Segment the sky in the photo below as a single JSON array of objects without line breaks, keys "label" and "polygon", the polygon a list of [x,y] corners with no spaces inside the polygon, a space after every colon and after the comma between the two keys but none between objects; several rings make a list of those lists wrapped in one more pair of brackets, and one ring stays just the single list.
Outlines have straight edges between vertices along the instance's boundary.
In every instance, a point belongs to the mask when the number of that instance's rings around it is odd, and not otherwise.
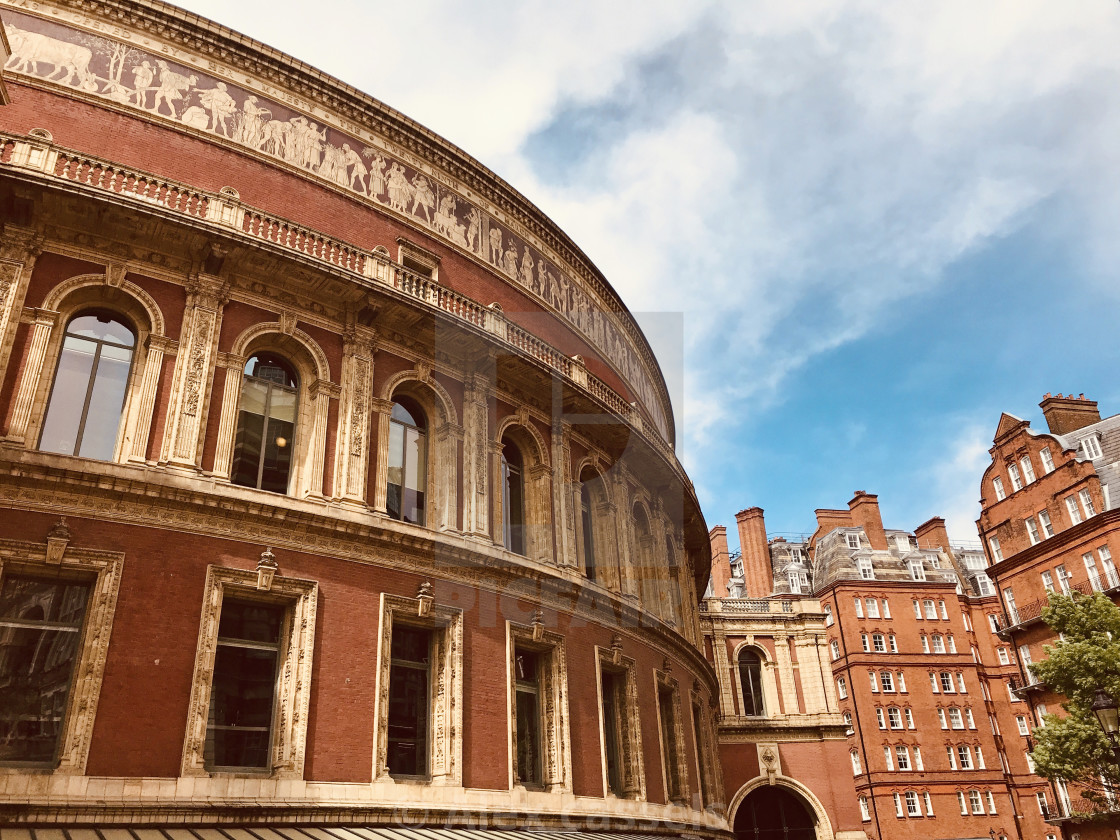
[{"label": "sky", "polygon": [[262,0],[184,0],[179,5],[276,47],[363,90],[452,141],[511,183],[561,226],[602,270],[649,332],[674,392],[679,454],[695,484],[709,526],[726,524],[734,546],[734,512],[762,506],[771,534],[811,533],[815,509],[844,507],[856,489],[878,493],[886,527],[910,530],[934,515],[945,517],[953,541],[975,541],[980,479],[1001,411],[1044,425],[1038,405],[1045,393],[1085,393],[1105,416],[1120,412],[1116,331],[1120,310],[1120,3],[1103,0],[944,0],[934,3],[857,0],[511,0],[379,2]]}]

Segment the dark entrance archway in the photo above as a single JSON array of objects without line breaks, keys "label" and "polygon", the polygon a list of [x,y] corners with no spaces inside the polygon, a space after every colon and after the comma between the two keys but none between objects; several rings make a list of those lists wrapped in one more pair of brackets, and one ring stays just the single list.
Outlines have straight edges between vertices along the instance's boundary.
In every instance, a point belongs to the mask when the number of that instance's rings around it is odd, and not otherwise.
[{"label": "dark entrance archway", "polygon": [[743,801],[737,810],[734,823],[735,840],[816,840],[815,817],[799,795],[783,787],[766,785],[755,789]]}]

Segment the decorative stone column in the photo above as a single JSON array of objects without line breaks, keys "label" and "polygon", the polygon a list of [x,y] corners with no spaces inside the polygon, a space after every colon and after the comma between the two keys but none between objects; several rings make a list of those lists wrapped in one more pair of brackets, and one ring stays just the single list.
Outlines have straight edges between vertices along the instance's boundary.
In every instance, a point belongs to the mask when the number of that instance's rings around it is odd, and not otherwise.
[{"label": "decorative stone column", "polygon": [[326,380],[318,379],[313,382],[308,390],[312,421],[304,453],[304,461],[299,472],[300,482],[296,495],[301,498],[311,497],[322,498],[324,494],[324,479],[326,448],[326,440],[330,400],[340,398],[340,387]]},{"label": "decorative stone column", "polygon": [[375,512],[387,516],[387,463],[389,444],[390,417],[393,405],[392,401],[378,398],[370,398],[370,409],[374,415],[378,430],[375,463],[375,468],[378,479],[375,483],[371,506]]},{"label": "decorative stone column", "polygon": [[557,565],[564,568],[576,568],[578,564],[576,512],[580,507],[578,496],[578,484],[574,482],[571,470],[571,424],[556,417],[552,427],[552,481],[554,490],[553,519],[556,524],[556,557]]},{"label": "decorative stone column", "polygon": [[174,372],[165,435],[162,444],[160,462],[191,469],[198,469],[208,403],[208,389],[212,379],[223,308],[227,301],[225,284],[220,278],[200,273],[187,284],[187,299],[178,355]]},{"label": "decorative stone column", "polygon": [[231,470],[244,368],[247,361],[246,357],[223,352],[218,352],[215,365],[225,370],[221,412],[213,469],[213,476],[229,480]]},{"label": "decorative stone column", "polygon": [[147,341],[145,362],[139,390],[135,395],[137,405],[129,414],[126,427],[124,457],[128,462],[143,463],[147,462],[147,450],[159,380],[162,372],[164,355],[175,355],[179,343],[165,336],[149,335]]},{"label": "decorative stone column", "polygon": [[41,252],[42,238],[34,231],[5,224],[0,242],[0,382],[4,381],[7,365],[19,322],[19,314],[22,310],[28,284],[36,261]]},{"label": "decorative stone column", "polygon": [[463,417],[463,530],[465,534],[481,538],[489,538],[491,534],[489,514],[490,462],[491,445],[489,430],[489,413],[490,387],[489,378],[483,373],[476,372],[467,377],[464,388]]},{"label": "decorative stone column", "polygon": [[[615,520],[617,532],[619,580],[620,594],[635,605],[640,604],[640,594],[634,572],[634,566],[637,554],[629,506],[617,504]],[[629,499],[628,485],[625,466],[619,463],[612,472],[614,483],[612,497],[618,500]]]},{"label": "decorative stone column", "polygon": [[442,424],[434,430],[428,455],[433,461],[429,474],[435,475],[435,486],[428,489],[435,502],[434,512],[436,520],[432,523],[437,530],[454,532],[458,530],[457,515],[457,477],[457,456],[459,445],[464,440],[464,426],[448,422]]},{"label": "decorative stone column", "polygon": [[28,427],[40,382],[46,352],[60,313],[51,310],[35,309],[30,312],[31,334],[25,356],[25,361],[14,399],[14,408],[6,439],[24,445]]},{"label": "decorative stone column", "polygon": [[792,662],[787,635],[774,634],[775,658],[780,677],[781,684],[780,688],[785,715],[794,715],[800,711],[796,693]]},{"label": "decorative stone column", "polygon": [[376,332],[370,328],[354,327],[352,333],[348,334],[344,343],[341,377],[341,400],[339,412],[339,429],[336,438],[335,473],[333,493],[335,497],[345,502],[364,505],[366,500],[367,478],[370,451],[369,440],[373,374]]},{"label": "decorative stone column", "polygon": [[596,564],[596,580],[604,587],[621,594],[622,586],[620,551],[618,540],[617,506],[608,500],[597,504],[593,499],[594,508],[592,517],[593,536]]},{"label": "decorative stone column", "polygon": [[727,643],[726,636],[721,629],[715,629],[713,636],[713,653],[715,660],[715,668],[720,691],[719,703],[721,717],[726,718],[736,716],[736,709],[733,694],[734,682],[727,653]]}]

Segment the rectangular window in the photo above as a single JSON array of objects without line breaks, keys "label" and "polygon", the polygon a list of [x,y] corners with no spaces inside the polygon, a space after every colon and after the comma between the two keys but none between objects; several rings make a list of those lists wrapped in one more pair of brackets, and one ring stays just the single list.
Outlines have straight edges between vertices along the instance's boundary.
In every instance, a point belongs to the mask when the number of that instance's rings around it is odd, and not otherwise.
[{"label": "rectangular window", "polygon": [[1047,818],[1048,815],[1048,803],[1045,791],[1036,792],[1036,800],[1039,808],[1040,814]]},{"label": "rectangular window", "polygon": [[1120,576],[1118,576],[1116,567],[1111,557],[1110,549],[1106,546],[1101,546],[1097,552],[1105,573],[1105,578],[1108,584],[1108,588],[1112,588],[1120,586]]},{"label": "rectangular window", "polygon": [[968,613],[962,613],[962,618],[964,626],[967,631],[972,632],[973,628],[971,620]]},{"label": "rectangular window", "polygon": [[879,678],[882,689],[883,692],[892,693],[895,691],[894,686],[893,675],[888,671],[880,672]]},{"label": "rectangular window", "polygon": [[885,730],[887,728],[884,713],[882,708],[876,708],[876,714],[878,726],[881,730]]},{"label": "rectangular window", "polygon": [[861,772],[861,764],[858,752],[854,750],[850,752],[853,775],[859,775]]},{"label": "rectangular window", "polygon": [[950,767],[953,771],[957,769],[956,754],[954,748],[951,746],[947,746],[947,756]]},{"label": "rectangular window", "polygon": [[1022,489],[1023,484],[1020,472],[1018,466],[1014,463],[1008,463],[1008,471],[1012,486],[1013,492]]},{"label": "rectangular window", "polygon": [[956,749],[959,766],[963,770],[969,770],[973,768],[972,757],[970,748],[966,745],[959,745]]},{"label": "rectangular window", "polygon": [[954,637],[950,634],[947,639],[948,652],[952,654],[956,654],[957,650]]},{"label": "rectangular window", "polygon": [[879,690],[878,685],[877,677],[875,672],[869,672],[869,679],[872,693],[878,693]]},{"label": "rectangular window", "polygon": [[881,634],[873,634],[872,639],[874,652],[878,653],[882,653],[886,652],[886,644],[885,637]]},{"label": "rectangular window", "polygon": [[1103,587],[1099,572],[1092,552],[1083,554],[1083,561],[1091,586],[1094,591],[1102,591]]},{"label": "rectangular window", "polygon": [[920,603],[916,598],[912,602],[914,613],[917,620],[922,620],[922,613]]},{"label": "rectangular window", "polygon": [[1027,517],[1024,521],[1028,534],[1029,540],[1031,545],[1034,545],[1041,541],[1040,533],[1036,522],[1033,517]]},{"label": "rectangular window", "polygon": [[902,729],[902,716],[899,708],[895,707],[890,707],[888,710],[888,717],[891,729]]},{"label": "rectangular window", "polygon": [[839,699],[845,699],[848,697],[846,681],[843,677],[837,678],[837,690]]},{"label": "rectangular window", "polygon": [[884,745],[883,748],[885,765],[887,770],[890,771],[894,771],[893,754],[890,745]]},{"label": "rectangular window", "polygon": [[536,651],[515,647],[514,656],[515,764],[515,782],[528,786],[542,786],[543,772],[541,764],[542,748],[542,693],[541,684],[542,656]]},{"label": "rectangular window", "polygon": [[862,649],[865,653],[870,651],[869,635],[865,633],[860,633]]},{"label": "rectangular window", "polygon": [[911,768],[909,750],[907,746],[901,745],[895,746],[895,754],[897,765],[899,771],[909,771]]},{"label": "rectangular window", "polygon": [[912,711],[910,708],[905,708],[905,716],[908,729],[914,729],[915,727],[914,719]]},{"label": "rectangular window", "polygon": [[900,818],[904,817],[904,813],[901,795],[896,792],[893,796],[896,812],[896,816]]},{"label": "rectangular window", "polygon": [[943,600],[939,600],[938,604],[941,620],[948,620],[948,616],[946,602]]},{"label": "rectangular window", "polygon": [[866,616],[869,618],[880,618],[878,600],[871,598],[873,599],[866,599],[865,606]]},{"label": "rectangular window", "polygon": [[884,619],[891,619],[891,615],[890,611],[889,602],[886,598],[881,601],[882,607],[882,615]]},{"label": "rectangular window", "polygon": [[923,652],[927,654],[930,653],[929,640],[927,636],[923,634],[920,638],[921,638],[921,644]]},{"label": "rectangular window", "polygon": [[999,539],[996,537],[989,537],[989,543],[993,560],[996,563],[1000,562],[1004,559],[1001,551]]},{"label": "rectangular window", "polygon": [[[966,708],[965,714],[967,725],[969,729],[976,729],[974,718],[971,708]],[[998,735],[998,727],[995,727],[993,731]],[[993,719],[993,725],[995,722],[993,717]]]},{"label": "rectangular window", "polygon": [[916,770],[920,771],[924,771],[924,767],[920,747],[916,745],[914,747],[914,765]]},{"label": "rectangular window", "polygon": [[944,709],[938,707],[937,712],[941,728],[946,730],[948,727],[946,714]]},{"label": "rectangular window", "polygon": [[1042,510],[1037,513],[1038,521],[1041,527],[1043,539],[1047,539],[1054,536],[1054,529],[1048,511]]},{"label": "rectangular window", "polygon": [[917,817],[921,816],[921,811],[919,798],[917,793],[913,791],[906,791],[905,796],[908,816],[913,817]]},{"label": "rectangular window", "polygon": [[964,727],[963,717],[960,709],[954,707],[948,710],[950,723],[952,729],[963,729]]},{"label": "rectangular window", "polygon": [[858,533],[846,533],[846,544],[849,549],[860,549],[860,537]]},{"label": "rectangular window", "polygon": [[1059,588],[1063,594],[1067,596],[1071,594],[1070,580],[1071,576],[1065,566],[1062,564],[1056,567],[1055,571],[1057,576]]},{"label": "rectangular window", "polygon": [[834,662],[840,658],[840,650],[838,641],[832,640],[830,643],[830,648],[831,658]]},{"label": "rectangular window", "polygon": [[923,601],[923,605],[926,619],[935,620],[938,618],[935,602],[931,599],[927,599]]},{"label": "rectangular window", "polygon": [[965,793],[958,791],[957,796],[958,796],[959,804],[961,815],[968,815],[968,810],[966,798]]},{"label": "rectangular window", "polygon": [[606,653],[600,650],[601,680],[600,691],[603,719],[603,756],[606,767],[607,790],[617,798],[630,798],[640,794],[641,787],[638,763],[641,759],[640,733],[636,718],[637,694],[632,664],[621,668],[614,666]]},{"label": "rectangular window", "polygon": [[1054,470],[1054,461],[1050,449],[1047,447],[1042,449],[1039,453],[1043,471],[1043,475],[1048,474]]},{"label": "rectangular window", "polygon": [[921,560],[912,560],[908,562],[909,570],[911,579],[915,581],[925,581],[926,577],[923,564]]},{"label": "rectangular window", "polygon": [[1030,728],[1026,716],[1022,715],[1018,715],[1016,718],[1017,727],[1020,735],[1026,736],[1030,735]]},{"label": "rectangular window", "polygon": [[970,790],[968,795],[972,813],[975,814],[984,814],[984,808],[980,790]]},{"label": "rectangular window", "polygon": [[942,636],[935,634],[931,638],[933,654],[945,654],[945,649],[944,640]]},{"label": "rectangular window", "polygon": [[1011,588],[1009,587],[1003,590],[1004,599],[1008,614],[1008,618],[1012,625],[1016,625],[1020,623],[1015,602],[1014,594]]},{"label": "rectangular window", "polygon": [[1001,477],[997,476],[992,479],[992,483],[997,503],[1007,497]]},{"label": "rectangular window", "polygon": [[1025,455],[1020,459],[1019,464],[1022,471],[1022,475],[1024,480],[1024,484],[1031,484],[1035,479],[1035,475],[1031,461],[1029,457]]},{"label": "rectangular window", "polygon": [[927,816],[934,816],[931,796],[928,791],[923,793],[923,797]]},{"label": "rectangular window", "polygon": [[1052,574],[1049,570],[1041,572],[1040,575],[1045,591],[1049,593],[1055,591]]},{"label": "rectangular window", "polygon": [[1102,452],[1098,440],[1096,436],[1089,436],[1081,441],[1081,448],[1086,458],[1093,459],[1101,457]]},{"label": "rectangular window", "polygon": [[1075,497],[1071,495],[1064,500],[1065,502],[1068,514],[1073,525],[1079,524],[1082,520],[1082,516]]},{"label": "rectangular window", "polygon": [[856,617],[862,618],[864,617],[863,610],[863,604],[862,599],[858,598],[854,598],[854,605],[855,613]]},{"label": "rectangular window", "polygon": [[902,693],[906,693],[907,691],[904,672],[899,671],[896,676],[897,678],[898,691]]},{"label": "rectangular window", "polygon": [[894,634],[890,634],[888,638],[889,642],[889,649],[891,653],[897,653],[898,651],[897,641]]},{"label": "rectangular window", "polygon": [[940,672],[939,677],[940,679],[941,689],[943,693],[953,693],[955,689],[952,678],[952,674],[949,672]]},{"label": "rectangular window", "polygon": [[1086,517],[1086,519],[1095,515],[1095,508],[1090,491],[1087,489],[1081,489],[1078,494],[1080,501]]},{"label": "rectangular window", "polygon": [[868,580],[875,579],[874,571],[872,562],[870,558],[860,557],[857,562],[859,572],[861,579],[866,579]]},{"label": "rectangular window", "polygon": [[20,762],[55,765],[63,738],[64,716],[70,691],[75,662],[80,658],[80,643],[90,587],[85,583],[41,579],[19,575],[6,575],[0,588],[0,756],[0,762]]},{"label": "rectangular window", "polygon": [[675,804],[683,804],[686,796],[687,767],[684,754],[679,697],[676,680],[670,676],[659,671],[657,675],[657,693],[663,767],[668,793],[668,800]]},{"label": "rectangular window", "polygon": [[824,605],[825,625],[827,627],[831,627],[834,622],[831,605]]},{"label": "rectangular window", "polygon": [[859,805],[862,821],[869,821],[871,817],[867,799],[863,796],[859,796]]},{"label": "rectangular window", "polygon": [[988,807],[988,815],[994,815],[997,813],[996,808],[995,801],[993,793],[990,790],[986,792],[986,796]]},{"label": "rectangular window", "polygon": [[428,777],[431,663],[432,630],[397,623],[392,630],[390,670],[389,675],[387,764],[390,775],[421,778]]},{"label": "rectangular window", "polygon": [[982,748],[979,746],[974,747],[976,759],[976,764],[977,768],[982,770],[986,768],[982,751]]},{"label": "rectangular window", "polygon": [[939,686],[937,674],[933,672],[929,672],[929,676],[931,687],[931,691],[935,694],[939,693]]},{"label": "rectangular window", "polygon": [[957,672],[956,676],[957,680],[958,687],[958,691],[963,694],[968,692],[967,691],[965,682],[965,678],[963,672]]}]

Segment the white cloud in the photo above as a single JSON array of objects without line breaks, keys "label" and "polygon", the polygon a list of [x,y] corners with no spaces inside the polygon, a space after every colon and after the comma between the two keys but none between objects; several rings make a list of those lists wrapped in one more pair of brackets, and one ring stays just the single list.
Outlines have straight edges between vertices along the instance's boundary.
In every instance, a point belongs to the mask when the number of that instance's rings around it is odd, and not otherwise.
[{"label": "white cloud", "polygon": [[992,428],[990,423],[973,422],[962,427],[958,433],[944,448],[941,456],[932,464],[926,465],[914,479],[922,482],[927,476],[932,483],[928,509],[936,511],[945,519],[951,541],[976,542],[978,537],[975,523],[980,513],[980,477],[991,461],[989,451]]}]

